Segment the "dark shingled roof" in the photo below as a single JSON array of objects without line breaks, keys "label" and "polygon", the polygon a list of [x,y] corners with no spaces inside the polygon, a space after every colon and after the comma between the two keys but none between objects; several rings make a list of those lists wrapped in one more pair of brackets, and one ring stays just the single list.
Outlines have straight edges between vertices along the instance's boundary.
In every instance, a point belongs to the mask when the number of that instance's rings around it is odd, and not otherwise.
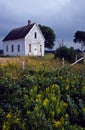
[{"label": "dark shingled roof", "polygon": [[3,40],[3,41],[14,40],[24,38],[28,33],[34,25],[36,23],[32,23],[34,24],[24,26],[19,28],[14,29],[8,33],[8,34]]}]

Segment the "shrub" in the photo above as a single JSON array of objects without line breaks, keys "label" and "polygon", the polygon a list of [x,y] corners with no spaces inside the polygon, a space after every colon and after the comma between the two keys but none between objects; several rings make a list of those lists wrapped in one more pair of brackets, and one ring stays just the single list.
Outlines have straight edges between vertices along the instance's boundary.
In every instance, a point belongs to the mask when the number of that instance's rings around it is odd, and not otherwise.
[{"label": "shrub", "polygon": [[72,62],[74,62],[76,57],[76,54],[78,59],[80,56],[80,51],[79,53],[76,49],[75,51],[73,47],[68,48],[65,46],[60,46],[60,47],[56,49],[55,55],[55,59],[56,57],[65,58],[65,60]]},{"label": "shrub", "polygon": [[[33,130],[46,130],[44,129],[55,130],[84,130],[85,128],[85,123],[84,125],[85,119],[85,70],[83,69],[84,70],[78,72],[74,71],[71,67],[63,67],[59,69],[47,70],[43,69],[38,71],[34,70],[23,70],[22,76],[19,79],[17,76],[15,80],[15,74],[8,69],[7,70],[7,65],[4,69],[4,67],[0,68],[0,129],[3,130]],[[20,73],[20,68],[15,68],[18,67],[11,64],[11,70],[13,70],[21,74],[22,70],[22,68]]]}]

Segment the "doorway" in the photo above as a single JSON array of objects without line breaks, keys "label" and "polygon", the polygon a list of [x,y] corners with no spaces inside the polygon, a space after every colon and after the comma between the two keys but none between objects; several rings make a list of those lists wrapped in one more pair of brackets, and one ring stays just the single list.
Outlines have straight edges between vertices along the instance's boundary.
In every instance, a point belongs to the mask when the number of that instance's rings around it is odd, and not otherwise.
[{"label": "doorway", "polygon": [[34,48],[34,56],[37,56],[37,48]]}]

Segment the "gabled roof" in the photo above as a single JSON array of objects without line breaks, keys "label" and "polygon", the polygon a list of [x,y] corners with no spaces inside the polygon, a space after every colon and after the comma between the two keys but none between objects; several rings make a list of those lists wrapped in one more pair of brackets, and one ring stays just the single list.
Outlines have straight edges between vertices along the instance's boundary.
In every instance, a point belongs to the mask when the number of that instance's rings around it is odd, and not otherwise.
[{"label": "gabled roof", "polygon": [[29,32],[34,25],[35,23],[28,25],[18,28],[14,29],[8,33],[8,34],[3,40],[3,41],[14,40],[20,39],[25,37]]}]

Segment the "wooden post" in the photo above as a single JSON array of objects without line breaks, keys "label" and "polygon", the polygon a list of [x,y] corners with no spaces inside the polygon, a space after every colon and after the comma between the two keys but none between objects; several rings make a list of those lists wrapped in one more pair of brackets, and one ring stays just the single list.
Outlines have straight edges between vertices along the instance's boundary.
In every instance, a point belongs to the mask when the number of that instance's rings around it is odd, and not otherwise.
[{"label": "wooden post", "polygon": [[25,62],[23,60],[22,64],[22,68],[24,71],[25,67]]},{"label": "wooden post", "polygon": [[84,57],[81,57],[80,59],[75,62],[71,64],[71,66],[75,65],[75,64],[84,59]]},{"label": "wooden post", "polygon": [[77,56],[76,54],[75,61],[76,63],[77,60]]},{"label": "wooden post", "polygon": [[65,63],[64,62],[64,58],[62,58],[62,62],[63,66]]}]

